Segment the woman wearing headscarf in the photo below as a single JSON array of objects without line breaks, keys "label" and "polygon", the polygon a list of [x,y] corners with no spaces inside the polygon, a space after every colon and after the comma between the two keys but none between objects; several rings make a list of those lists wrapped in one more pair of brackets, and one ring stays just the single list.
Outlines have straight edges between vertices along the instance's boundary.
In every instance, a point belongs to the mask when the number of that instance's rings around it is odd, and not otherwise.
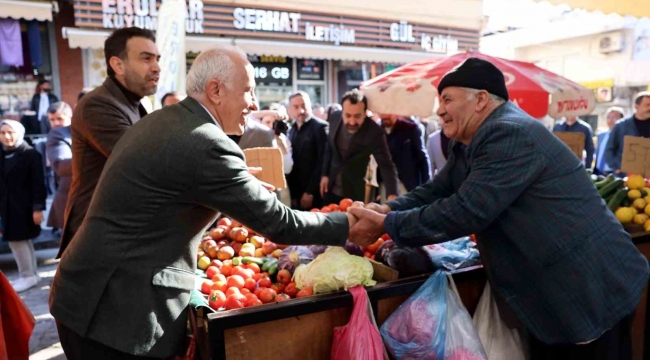
[{"label": "woman wearing headscarf", "polygon": [[17,292],[22,292],[36,285],[39,281],[36,258],[34,247],[31,239],[36,238],[40,233],[46,201],[46,193],[41,155],[24,141],[25,128],[17,121],[3,119],[0,123],[0,141],[2,145],[0,152],[0,215],[3,227],[3,240],[8,242],[18,267],[20,277],[12,284]]},{"label": "woman wearing headscarf", "polygon": [[53,201],[49,212],[47,226],[57,230],[63,228],[65,210],[69,191],[72,180],[72,162],[71,133],[70,128],[72,113],[72,109],[66,102],[57,102],[49,106],[48,115],[52,130],[48,133],[46,145],[46,156],[55,174],[58,186],[55,191]]}]

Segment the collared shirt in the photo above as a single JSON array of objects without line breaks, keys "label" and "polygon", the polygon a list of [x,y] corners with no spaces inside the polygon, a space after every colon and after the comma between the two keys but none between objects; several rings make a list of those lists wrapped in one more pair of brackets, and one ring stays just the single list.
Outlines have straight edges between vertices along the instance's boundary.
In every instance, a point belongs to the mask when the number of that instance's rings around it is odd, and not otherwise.
[{"label": "collared shirt", "polygon": [[216,119],[212,114],[202,103],[197,101],[206,111],[214,122],[219,129],[223,131],[223,129],[219,122]]},{"label": "collared shirt", "polygon": [[605,152],[610,135],[612,131],[608,131],[602,134],[602,139],[599,141],[597,149],[597,161],[596,168],[602,172],[611,172],[612,170],[607,164],[605,160]]}]

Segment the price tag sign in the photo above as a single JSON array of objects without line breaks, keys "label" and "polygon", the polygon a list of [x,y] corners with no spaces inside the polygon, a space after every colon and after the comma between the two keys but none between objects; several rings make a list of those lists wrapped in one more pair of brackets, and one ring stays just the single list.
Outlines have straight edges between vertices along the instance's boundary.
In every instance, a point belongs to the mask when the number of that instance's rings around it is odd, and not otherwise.
[{"label": "price tag sign", "polygon": [[582,162],[584,148],[585,136],[583,133],[569,132],[554,132],[554,136],[555,135],[576,154],[576,155]]},{"label": "price tag sign", "polygon": [[621,166],[621,170],[629,174],[639,174],[647,177],[650,173],[650,139],[640,137],[628,136],[624,136],[624,146]]}]

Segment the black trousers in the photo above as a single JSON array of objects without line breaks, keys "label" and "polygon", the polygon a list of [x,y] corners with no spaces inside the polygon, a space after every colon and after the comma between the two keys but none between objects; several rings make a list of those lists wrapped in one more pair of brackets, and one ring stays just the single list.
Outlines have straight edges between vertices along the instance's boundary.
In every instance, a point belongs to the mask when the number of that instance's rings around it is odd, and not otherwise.
[{"label": "black trousers", "polygon": [[68,360],[163,360],[157,358],[136,356],[116,350],[93,340],[81,336],[56,320],[59,336],[63,350]]},{"label": "black trousers", "polygon": [[568,344],[566,345],[549,345],[545,344],[531,336],[529,338],[529,347],[532,360],[628,360],[632,359],[632,348],[631,329],[634,313],[622,319],[622,320],[596,340],[590,343],[583,345]]},{"label": "black trousers", "polygon": [[323,198],[323,206],[329,205],[332,204],[336,204],[338,205],[343,199],[343,197],[337,195],[331,192],[326,192]]}]

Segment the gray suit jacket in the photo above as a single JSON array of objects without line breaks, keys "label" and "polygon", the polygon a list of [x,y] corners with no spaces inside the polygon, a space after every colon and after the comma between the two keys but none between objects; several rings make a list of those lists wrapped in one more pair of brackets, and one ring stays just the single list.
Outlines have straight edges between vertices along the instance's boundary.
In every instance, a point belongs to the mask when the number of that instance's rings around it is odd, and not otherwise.
[{"label": "gray suit jacket", "polygon": [[336,137],[340,127],[344,126],[341,111],[337,111],[330,116],[330,129],[327,139],[327,143],[323,163],[323,176],[329,176],[329,191],[332,190],[336,176],[341,172],[343,187],[343,197],[352,199],[356,201],[364,201],[365,195],[365,183],[364,179],[371,154],[374,155],[388,195],[398,195],[398,177],[396,168],[391,158],[384,130],[370,118],[366,118],[359,130],[352,137],[347,153],[344,157],[339,152],[336,142]]},{"label": "gray suit jacket", "polygon": [[104,166],[116,143],[129,128],[141,118],[139,102],[130,103],[124,93],[113,79],[107,78],[103,84],[83,97],[74,111],[71,128],[72,140],[73,164],[72,182],[65,214],[65,223],[59,252],[57,258],[61,256],[81,225],[85,216]]},{"label": "gray suit jacket", "polygon": [[241,137],[238,144],[241,149],[245,149],[259,147],[274,147],[274,141],[275,139],[273,130],[272,130],[265,125],[254,119],[248,119],[246,124],[244,133]]},{"label": "gray suit jacket", "polygon": [[72,179],[72,160],[71,135],[70,126],[50,130],[47,137],[46,148],[46,155],[57,177],[58,186],[55,193],[48,217],[47,225],[53,227],[61,229],[64,223],[64,214],[66,207],[68,195]]},{"label": "gray suit jacket", "polygon": [[199,103],[189,97],[180,103],[159,110],[145,117],[128,131],[118,143],[107,163],[84,223],[63,256],[51,288],[50,311],[57,320],[83,336],[124,352],[155,357],[169,357],[178,351],[186,330],[187,310],[191,291],[194,287],[198,245],[204,232],[216,219],[220,212],[239,221],[276,242],[286,244],[318,244],[344,246],[348,233],[347,216],[342,213],[325,214],[293,211],[279,202],[276,196],[263,188],[258,180],[248,173],[242,150],[228,138]]}]

